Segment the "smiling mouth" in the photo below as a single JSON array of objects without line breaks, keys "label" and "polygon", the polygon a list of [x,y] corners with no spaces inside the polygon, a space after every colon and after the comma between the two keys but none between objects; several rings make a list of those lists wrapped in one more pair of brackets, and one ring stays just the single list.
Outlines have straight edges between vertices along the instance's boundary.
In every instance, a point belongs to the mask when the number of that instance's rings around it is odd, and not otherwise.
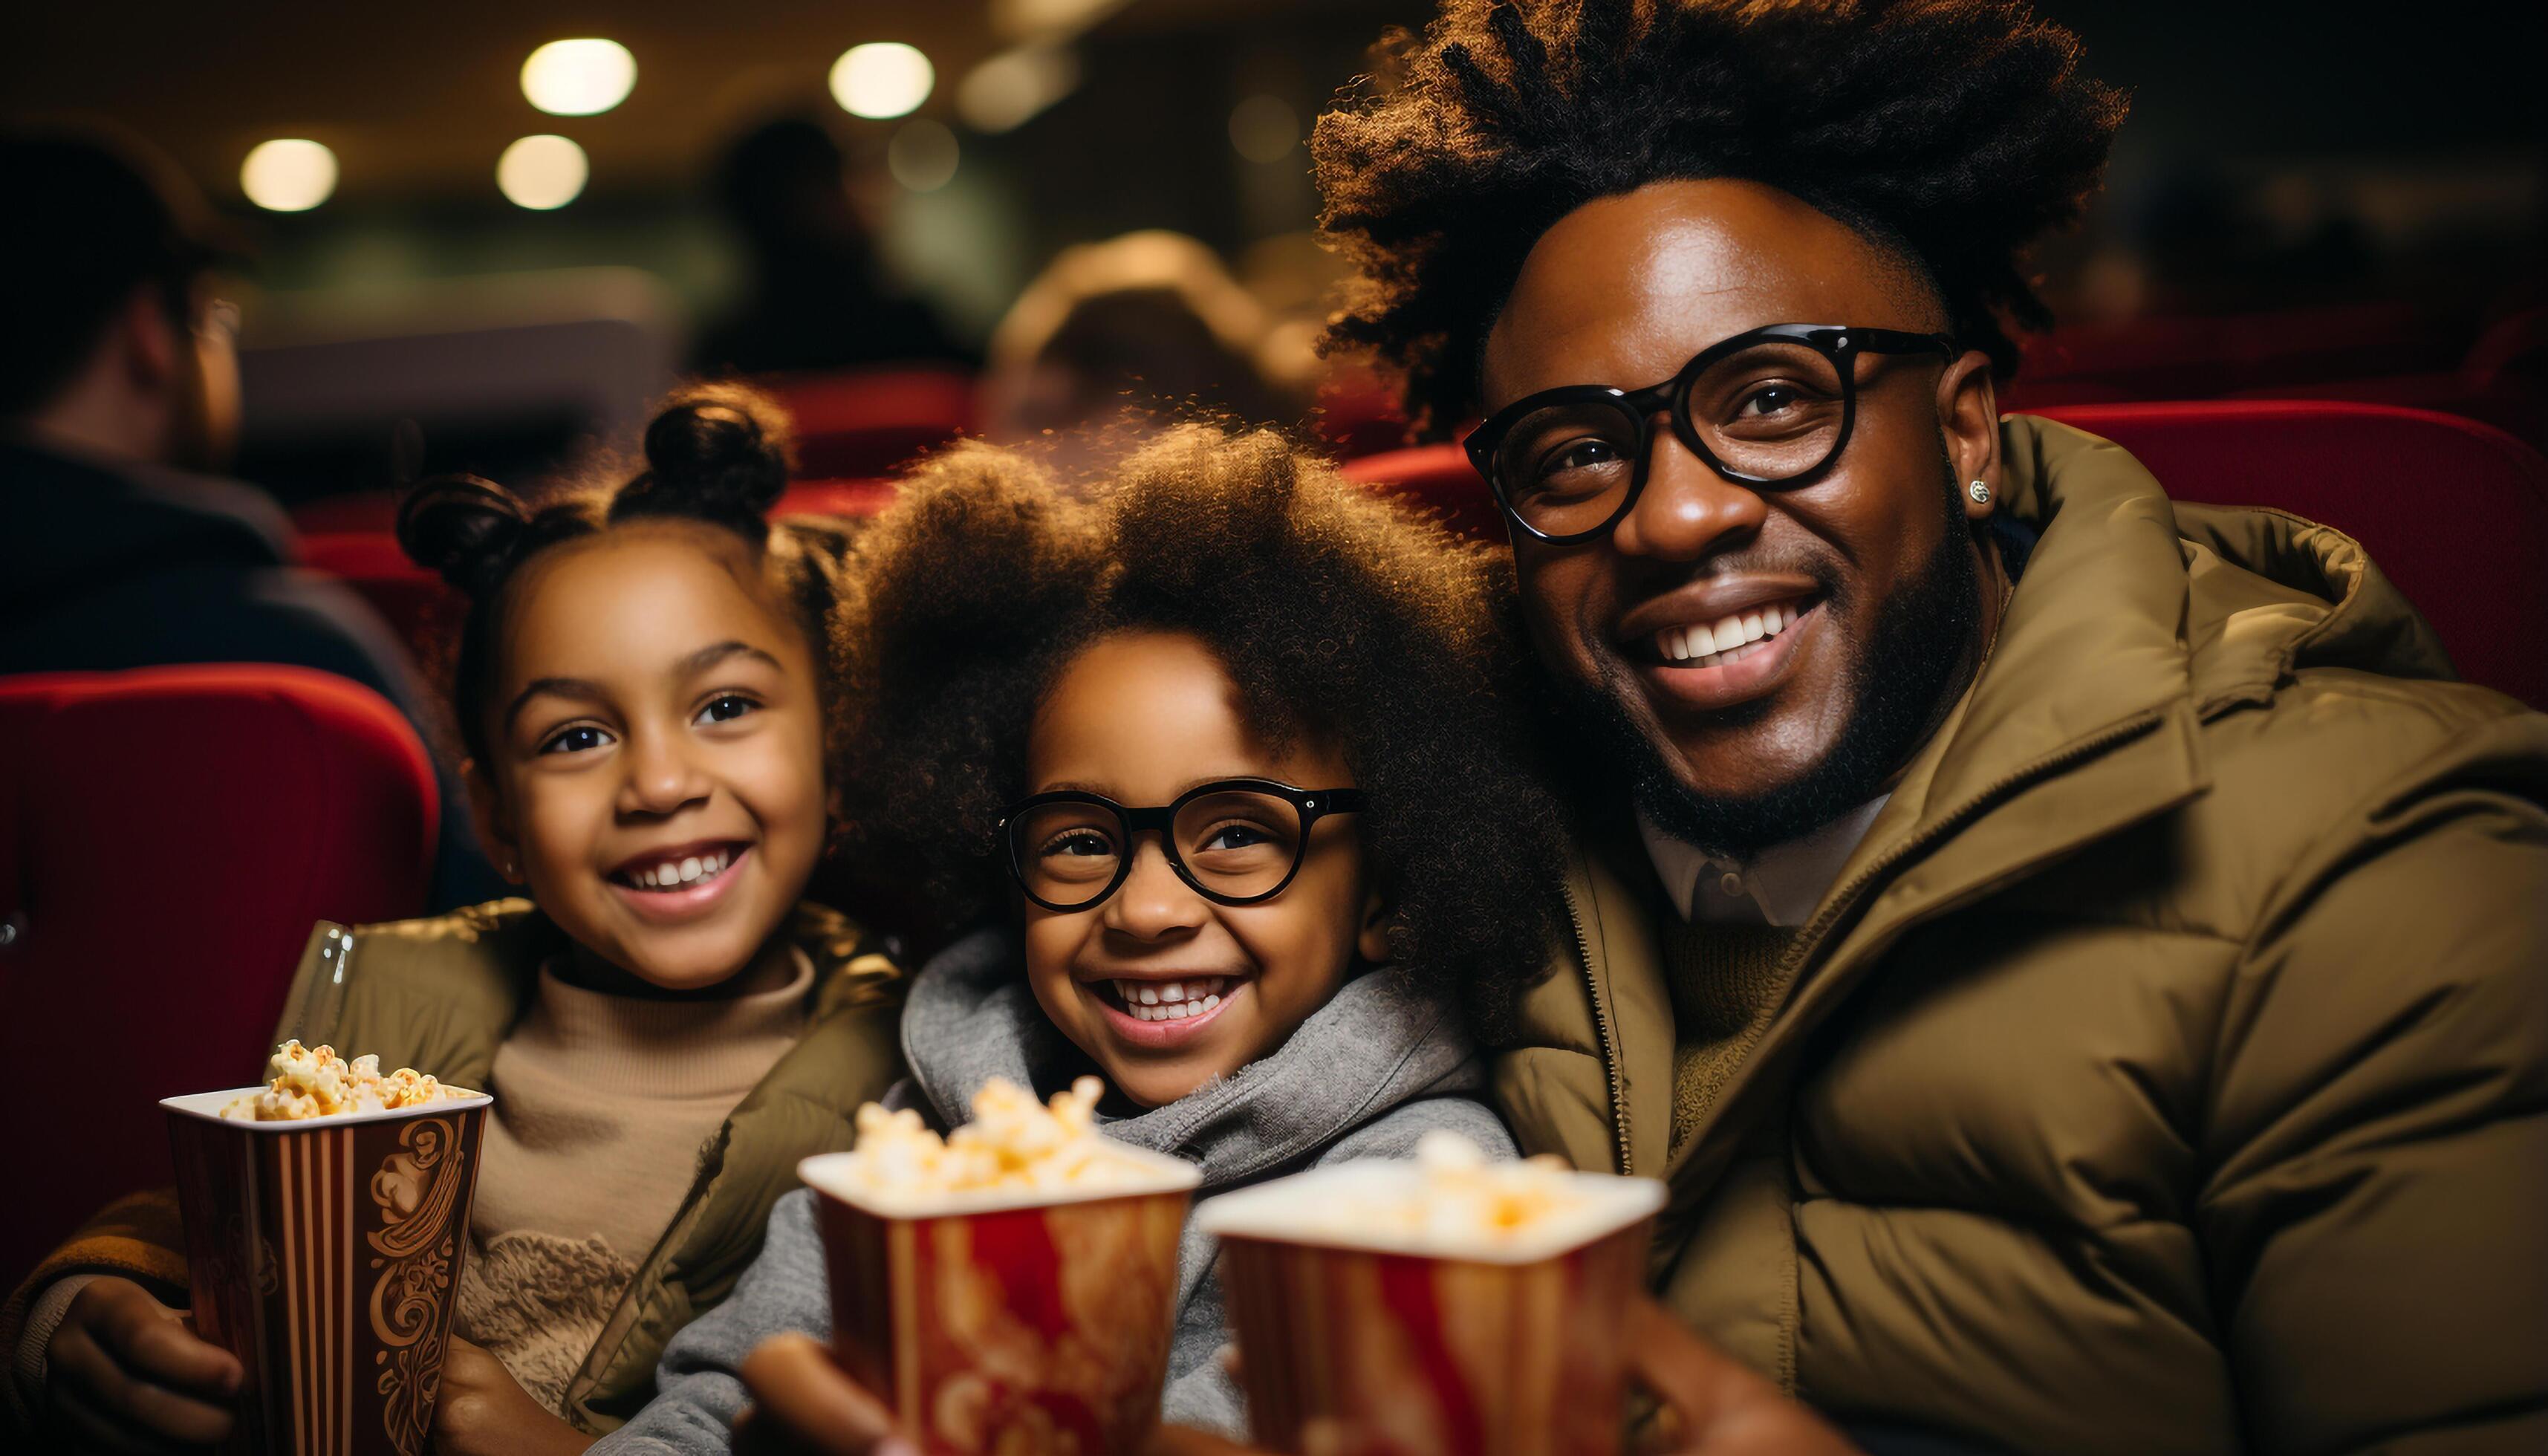
[{"label": "smiling mouth", "polygon": [[715,880],[730,868],[748,847],[739,841],[668,856],[658,860],[643,856],[606,876],[614,883],[634,890],[662,893],[693,889]]},{"label": "smiling mouth", "polygon": [[1172,980],[1106,979],[1093,982],[1102,998],[1136,1020],[1146,1022],[1171,1022],[1187,1020],[1215,1009],[1242,978],[1228,976],[1209,976]]},{"label": "smiling mouth", "polygon": [[1769,650],[1770,641],[1792,626],[1819,603],[1811,598],[1799,597],[1754,606],[1709,623],[1665,627],[1645,639],[1655,661],[1672,668],[1706,669],[1732,665]]}]

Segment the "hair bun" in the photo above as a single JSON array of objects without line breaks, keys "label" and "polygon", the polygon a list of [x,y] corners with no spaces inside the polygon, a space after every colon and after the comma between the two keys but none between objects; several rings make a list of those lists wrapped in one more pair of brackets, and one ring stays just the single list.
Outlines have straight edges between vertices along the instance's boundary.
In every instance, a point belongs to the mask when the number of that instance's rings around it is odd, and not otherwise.
[{"label": "hair bun", "polygon": [[674,395],[650,422],[643,441],[648,470],[621,490],[611,504],[612,520],[643,516],[687,516],[741,527],[762,521],[786,487],[791,468],[792,436],[786,413],[766,396],[739,384],[696,386]]},{"label": "hair bun", "polygon": [[474,599],[482,594],[485,587],[500,579],[529,522],[529,511],[520,500],[504,488],[475,476],[432,477],[415,484],[401,502],[395,529],[400,548],[416,564],[434,572]]}]

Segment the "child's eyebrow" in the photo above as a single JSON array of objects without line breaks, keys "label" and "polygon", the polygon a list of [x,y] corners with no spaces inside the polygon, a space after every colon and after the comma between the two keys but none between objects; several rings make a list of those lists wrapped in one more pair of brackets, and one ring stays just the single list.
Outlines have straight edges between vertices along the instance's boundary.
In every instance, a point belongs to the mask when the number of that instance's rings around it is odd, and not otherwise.
[{"label": "child's eyebrow", "polygon": [[684,678],[695,675],[738,655],[757,659],[774,669],[782,669],[782,665],[770,653],[739,640],[729,640],[696,650],[675,663],[675,676]]},{"label": "child's eyebrow", "polygon": [[508,730],[527,702],[539,695],[556,695],[593,702],[606,701],[606,695],[598,685],[587,680],[553,677],[533,680],[508,704],[502,716],[502,724]]}]

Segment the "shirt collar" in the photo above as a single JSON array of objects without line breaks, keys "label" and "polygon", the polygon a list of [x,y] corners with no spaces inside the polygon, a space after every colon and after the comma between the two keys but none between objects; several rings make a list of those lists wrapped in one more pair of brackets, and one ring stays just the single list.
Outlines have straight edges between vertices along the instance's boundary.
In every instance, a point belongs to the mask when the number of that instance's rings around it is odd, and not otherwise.
[{"label": "shirt collar", "polygon": [[1885,793],[1807,834],[1761,851],[1747,863],[1709,853],[1669,834],[1639,809],[1635,817],[1639,832],[1669,898],[1684,921],[1748,923],[1789,927],[1805,925],[1890,797]]}]

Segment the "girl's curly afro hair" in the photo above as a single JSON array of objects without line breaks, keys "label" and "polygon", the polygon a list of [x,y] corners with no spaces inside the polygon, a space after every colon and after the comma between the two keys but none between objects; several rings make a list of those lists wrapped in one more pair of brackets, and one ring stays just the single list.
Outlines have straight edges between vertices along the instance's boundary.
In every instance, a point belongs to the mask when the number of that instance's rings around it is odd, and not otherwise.
[{"label": "girl's curly afro hair", "polygon": [[1128,629],[1190,633],[1214,649],[1239,689],[1253,729],[1277,745],[1304,733],[1333,736],[1371,807],[1356,818],[1371,868],[1393,904],[1393,958],[1445,978],[1484,1032],[1498,1029],[1514,993],[1548,961],[1562,841],[1553,800],[1526,769],[1526,728],[1515,708],[1523,661],[1494,587],[1494,557],[1353,485],[1276,432],[1187,424],[1170,429],[1124,460],[1096,490],[1065,493],[1033,457],[974,442],[926,462],[860,541],[853,565],[864,622],[847,635],[846,813],[856,854],[876,872],[905,879],[916,864],[936,904],[967,916],[1009,904],[1016,893],[994,849],[1000,808],[1024,795],[1031,725],[1056,674],[1088,643]]},{"label": "girl's curly afro hair", "polygon": [[1482,342],[1534,242],[1582,204],[1667,179],[1742,178],[1787,191],[1918,265],[1961,341],[1988,353],[2003,380],[2018,360],[2005,321],[2040,329],[2051,319],[2021,268],[2022,252],[2045,232],[2076,221],[2127,108],[2123,94],[2077,73],[2078,39],[2014,0],[1450,0],[1422,36],[1397,32],[1383,42],[1389,67],[1404,79],[1385,95],[1350,100],[1319,121],[1313,146],[1325,235],[1360,274],[1327,346],[1370,349],[1405,374],[1408,417],[1438,435],[1470,415]]}]

